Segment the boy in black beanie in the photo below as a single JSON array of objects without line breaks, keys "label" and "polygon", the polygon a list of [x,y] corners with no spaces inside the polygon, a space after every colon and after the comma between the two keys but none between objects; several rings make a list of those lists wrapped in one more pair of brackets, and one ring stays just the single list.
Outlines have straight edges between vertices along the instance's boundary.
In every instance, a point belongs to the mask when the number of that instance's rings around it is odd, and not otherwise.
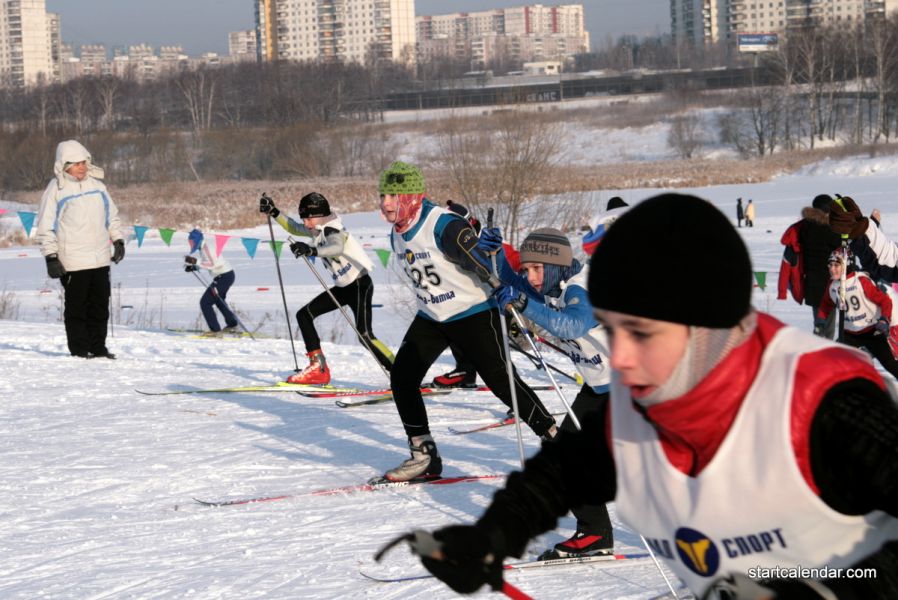
[{"label": "boy in black beanie", "polygon": [[[896,597],[898,581],[898,410],[881,377],[864,354],[786,325],[751,308],[752,271],[748,251],[735,229],[715,206],[693,196],[666,194],[645,200],[616,221],[594,253],[587,287],[598,318],[609,330],[613,376],[609,411],[583,420],[583,431],[545,444],[520,473],[513,473],[475,526],[450,526],[431,534],[439,550],[421,558],[426,567],[455,590],[470,593],[488,582],[493,589],[501,588],[504,557],[523,555],[529,539],[554,527],[558,517],[584,502],[616,502],[618,517],[641,536],[699,598],[813,598]],[[715,274],[715,283],[698,294],[686,289],[679,269],[659,269],[652,279],[628,266],[672,254],[689,257],[691,268]],[[876,578],[827,578],[836,568],[876,568]],[[823,569],[808,576],[800,568]]]}]

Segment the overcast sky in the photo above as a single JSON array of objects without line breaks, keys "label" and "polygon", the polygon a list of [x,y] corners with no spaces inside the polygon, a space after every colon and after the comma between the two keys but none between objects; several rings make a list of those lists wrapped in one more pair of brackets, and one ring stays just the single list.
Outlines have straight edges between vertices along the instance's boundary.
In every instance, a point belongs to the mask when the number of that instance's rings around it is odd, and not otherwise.
[{"label": "overcast sky", "polygon": [[[180,45],[191,57],[209,51],[227,54],[227,32],[254,28],[254,0],[46,0],[48,10],[61,15],[63,40],[73,44],[103,43],[108,47],[147,43],[157,48],[162,45]],[[602,45],[609,34],[614,38],[623,34],[652,35],[669,31],[669,0],[581,0],[585,10],[586,26],[591,34],[594,47]],[[519,0],[416,0],[416,14],[444,14],[448,12],[481,10],[536,3]],[[549,6],[555,2],[541,2]]]}]

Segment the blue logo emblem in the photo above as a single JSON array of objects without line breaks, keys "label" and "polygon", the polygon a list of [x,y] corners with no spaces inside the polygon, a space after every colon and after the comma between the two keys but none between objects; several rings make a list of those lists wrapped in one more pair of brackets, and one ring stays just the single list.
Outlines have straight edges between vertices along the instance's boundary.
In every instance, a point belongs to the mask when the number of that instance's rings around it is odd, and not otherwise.
[{"label": "blue logo emblem", "polygon": [[415,261],[415,256],[413,252],[409,249],[408,248],[405,252],[405,261],[409,264],[413,264]]},{"label": "blue logo emblem", "polygon": [[710,577],[716,574],[720,565],[720,555],[716,546],[704,533],[688,528],[680,528],[675,533],[675,541],[678,555],[684,565],[699,576]]}]

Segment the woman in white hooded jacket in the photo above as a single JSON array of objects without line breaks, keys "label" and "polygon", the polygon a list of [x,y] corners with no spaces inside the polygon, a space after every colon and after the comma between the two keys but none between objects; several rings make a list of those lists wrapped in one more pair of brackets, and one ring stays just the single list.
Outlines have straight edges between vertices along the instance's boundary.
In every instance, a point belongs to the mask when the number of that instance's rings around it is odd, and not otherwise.
[{"label": "woman in white hooded jacket", "polygon": [[[53,177],[42,196],[37,221],[36,239],[46,260],[48,276],[60,279],[65,291],[64,320],[69,351],[72,355],[87,358],[99,357],[116,358],[106,348],[107,323],[109,316],[108,304],[111,290],[109,272],[111,262],[119,263],[124,256],[124,242],[117,210],[102,182],[103,170],[92,164],[90,153],[76,140],[67,140],[57,146]],[[110,255],[110,242],[114,251]]]}]

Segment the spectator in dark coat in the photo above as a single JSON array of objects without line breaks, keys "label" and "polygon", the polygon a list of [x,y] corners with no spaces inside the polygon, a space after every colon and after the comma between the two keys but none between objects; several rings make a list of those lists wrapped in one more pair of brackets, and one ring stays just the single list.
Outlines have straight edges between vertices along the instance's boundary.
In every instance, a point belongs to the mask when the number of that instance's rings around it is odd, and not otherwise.
[{"label": "spectator in dark coat", "polygon": [[742,199],[741,197],[737,199],[736,218],[737,216],[737,227],[741,228],[742,222],[745,217],[744,211],[742,203]]},{"label": "spectator in dark coat", "polygon": [[829,228],[829,209],[833,199],[828,195],[822,194],[815,197],[811,207],[805,207],[802,211],[803,223],[800,229],[799,238],[803,260],[803,286],[805,294],[805,304],[811,307],[814,317],[814,334],[833,340],[835,333],[835,315],[837,311],[832,311],[826,320],[818,318],[818,310],[829,280],[827,261],[832,251],[841,245],[841,237]]}]

